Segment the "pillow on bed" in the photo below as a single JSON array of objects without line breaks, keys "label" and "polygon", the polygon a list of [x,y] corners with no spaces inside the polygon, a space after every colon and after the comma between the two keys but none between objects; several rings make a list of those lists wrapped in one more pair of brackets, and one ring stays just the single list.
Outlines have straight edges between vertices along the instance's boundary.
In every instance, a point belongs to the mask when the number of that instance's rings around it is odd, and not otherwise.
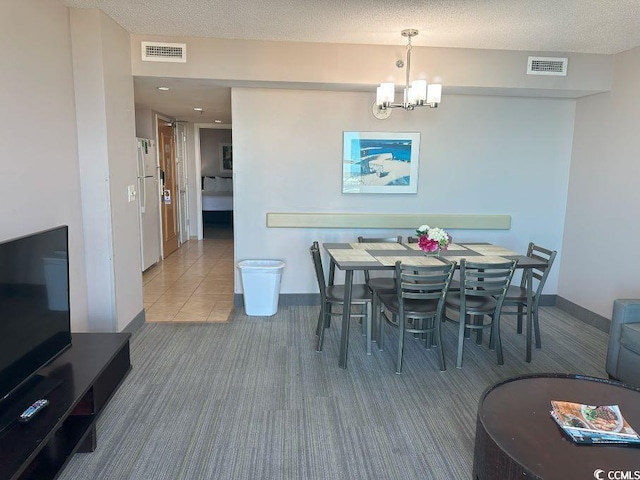
[{"label": "pillow on bed", "polygon": [[218,182],[216,177],[205,177],[207,176],[203,177],[203,191],[218,191],[217,188]]}]

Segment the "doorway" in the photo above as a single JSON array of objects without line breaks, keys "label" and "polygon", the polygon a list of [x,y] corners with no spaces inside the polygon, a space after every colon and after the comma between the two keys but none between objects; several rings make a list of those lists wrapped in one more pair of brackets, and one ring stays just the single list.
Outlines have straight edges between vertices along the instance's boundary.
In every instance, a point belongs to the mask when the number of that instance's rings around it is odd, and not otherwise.
[{"label": "doorway", "polygon": [[174,129],[171,123],[158,120],[158,149],[161,187],[162,193],[161,210],[163,258],[165,258],[178,249],[179,243],[179,237],[177,207],[177,191],[176,187],[177,179],[175,159],[175,146]]},{"label": "doorway", "polygon": [[[215,237],[219,235],[233,236],[233,176],[232,157],[225,163],[225,150],[230,155],[232,144],[232,128],[231,124],[197,123],[194,126],[195,175],[201,185],[201,189],[196,189],[197,233],[199,240],[208,237]],[[209,190],[205,185],[208,181],[213,185]]]}]

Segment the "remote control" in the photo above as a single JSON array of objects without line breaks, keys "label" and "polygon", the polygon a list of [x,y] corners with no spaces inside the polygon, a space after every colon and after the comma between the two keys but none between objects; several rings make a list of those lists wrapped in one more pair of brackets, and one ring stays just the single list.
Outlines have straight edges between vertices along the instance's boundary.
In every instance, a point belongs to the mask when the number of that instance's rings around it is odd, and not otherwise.
[{"label": "remote control", "polygon": [[40,399],[35,402],[22,413],[19,418],[19,421],[23,422],[27,422],[31,420],[37,413],[49,404],[49,401],[46,399]]}]

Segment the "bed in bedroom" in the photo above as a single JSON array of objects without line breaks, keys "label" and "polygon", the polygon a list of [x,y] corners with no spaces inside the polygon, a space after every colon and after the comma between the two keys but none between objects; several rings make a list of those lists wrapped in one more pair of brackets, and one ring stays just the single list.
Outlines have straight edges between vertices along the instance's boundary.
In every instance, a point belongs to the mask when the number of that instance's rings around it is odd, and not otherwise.
[{"label": "bed in bedroom", "polygon": [[206,176],[202,178],[202,211],[204,223],[231,223],[233,207],[233,193],[232,178],[228,177],[210,177]]}]

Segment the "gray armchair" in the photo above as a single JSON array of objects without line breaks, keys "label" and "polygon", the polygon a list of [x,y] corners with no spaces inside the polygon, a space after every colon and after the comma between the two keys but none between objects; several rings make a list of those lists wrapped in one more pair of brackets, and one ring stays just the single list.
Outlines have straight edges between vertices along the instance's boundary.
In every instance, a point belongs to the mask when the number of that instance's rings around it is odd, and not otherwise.
[{"label": "gray armchair", "polygon": [[606,370],[610,377],[629,384],[640,387],[640,299],[616,299],[614,303],[609,338]]}]

